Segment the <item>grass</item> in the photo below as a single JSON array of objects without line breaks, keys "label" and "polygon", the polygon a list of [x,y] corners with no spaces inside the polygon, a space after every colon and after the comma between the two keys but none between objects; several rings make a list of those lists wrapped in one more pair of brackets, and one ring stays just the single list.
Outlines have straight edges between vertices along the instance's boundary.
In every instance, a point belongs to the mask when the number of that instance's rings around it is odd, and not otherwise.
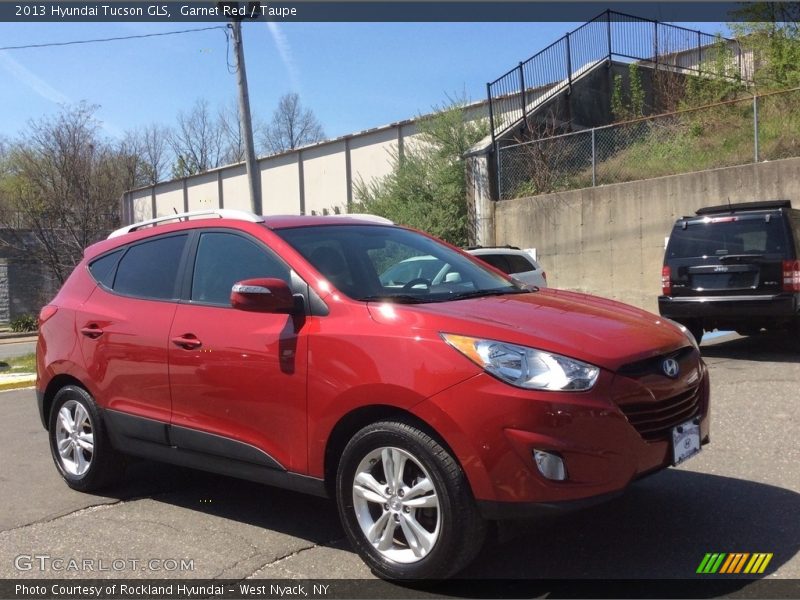
[{"label": "grass", "polygon": [[[4,361],[0,361],[0,366],[8,367],[0,372],[0,376],[4,374],[36,374],[36,365],[35,352],[23,355],[10,358]],[[12,381],[4,382],[0,379],[0,391],[4,391],[30,387],[33,385],[33,381]]]},{"label": "grass", "polygon": [[11,368],[0,373],[36,373],[36,357],[35,353],[30,353],[21,356],[10,358],[4,361],[0,361],[0,366],[7,365]]},{"label": "grass", "polygon": [[[669,117],[648,120],[597,130],[596,141],[598,159],[596,171],[598,185],[611,184],[746,164],[754,162],[754,126],[752,100],[738,103],[712,107]],[[759,161],[780,159],[800,156],[800,92],[795,91],[759,98],[758,123]],[[585,168],[583,164],[575,170],[565,168],[569,161],[565,161],[564,167],[556,166],[562,172],[550,178],[555,181],[547,186],[553,189],[538,190],[530,183],[521,183],[518,192],[543,193],[585,187],[591,179],[591,168]]]}]

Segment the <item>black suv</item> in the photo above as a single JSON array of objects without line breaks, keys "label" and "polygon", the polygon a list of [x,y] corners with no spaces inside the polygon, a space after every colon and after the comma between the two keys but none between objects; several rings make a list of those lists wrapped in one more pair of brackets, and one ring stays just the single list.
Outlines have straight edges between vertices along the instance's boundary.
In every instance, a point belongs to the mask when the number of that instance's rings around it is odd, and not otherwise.
[{"label": "black suv", "polygon": [[676,221],[667,245],[662,273],[662,294],[659,298],[659,313],[684,325],[700,340],[704,331],[731,329],[745,335],[757,333],[762,329],[789,329],[800,333],[800,210],[792,208],[789,200],[744,203],[707,207],[696,211],[696,216],[682,218]]}]

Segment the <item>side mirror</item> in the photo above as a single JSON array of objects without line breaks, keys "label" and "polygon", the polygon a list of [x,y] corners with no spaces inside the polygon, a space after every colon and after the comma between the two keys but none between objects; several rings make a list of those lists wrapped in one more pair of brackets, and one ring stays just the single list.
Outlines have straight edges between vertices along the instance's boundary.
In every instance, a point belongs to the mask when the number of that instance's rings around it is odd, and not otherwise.
[{"label": "side mirror", "polygon": [[232,286],[230,301],[232,307],[241,310],[259,312],[293,314],[296,310],[296,303],[288,284],[283,280],[275,278],[256,278],[239,281]]}]

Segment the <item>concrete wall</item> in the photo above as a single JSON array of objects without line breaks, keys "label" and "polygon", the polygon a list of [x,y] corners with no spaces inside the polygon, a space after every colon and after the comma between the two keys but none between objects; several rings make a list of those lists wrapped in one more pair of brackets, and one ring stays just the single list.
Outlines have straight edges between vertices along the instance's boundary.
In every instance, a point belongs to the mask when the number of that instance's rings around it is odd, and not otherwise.
[{"label": "concrete wall", "polygon": [[18,317],[29,314],[37,315],[42,306],[52,299],[58,289],[58,285],[45,265],[30,258],[29,249],[38,243],[33,235],[25,230],[0,230],[0,322],[6,323]]},{"label": "concrete wall", "polygon": [[550,285],[617,299],[655,312],[660,291],[660,275],[664,252],[664,243],[676,218],[692,214],[702,206],[758,200],[789,199],[795,208],[800,208],[800,157],[782,160],[706,171],[498,202],[495,208],[495,243],[536,248]]}]

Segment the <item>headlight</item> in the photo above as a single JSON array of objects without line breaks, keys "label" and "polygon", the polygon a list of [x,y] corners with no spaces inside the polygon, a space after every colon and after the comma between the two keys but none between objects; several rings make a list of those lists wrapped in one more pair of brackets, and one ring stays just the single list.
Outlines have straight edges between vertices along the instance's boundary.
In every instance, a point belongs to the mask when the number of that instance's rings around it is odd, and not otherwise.
[{"label": "headlight", "polygon": [[682,331],[695,348],[699,351],[699,345],[695,337],[687,327],[671,319],[667,318],[662,319],[670,323]]},{"label": "headlight", "polygon": [[531,348],[503,342],[451,334],[441,333],[442,337],[445,341],[495,377],[519,388],[556,391],[584,391],[593,388],[599,374],[598,367],[567,357]]}]

